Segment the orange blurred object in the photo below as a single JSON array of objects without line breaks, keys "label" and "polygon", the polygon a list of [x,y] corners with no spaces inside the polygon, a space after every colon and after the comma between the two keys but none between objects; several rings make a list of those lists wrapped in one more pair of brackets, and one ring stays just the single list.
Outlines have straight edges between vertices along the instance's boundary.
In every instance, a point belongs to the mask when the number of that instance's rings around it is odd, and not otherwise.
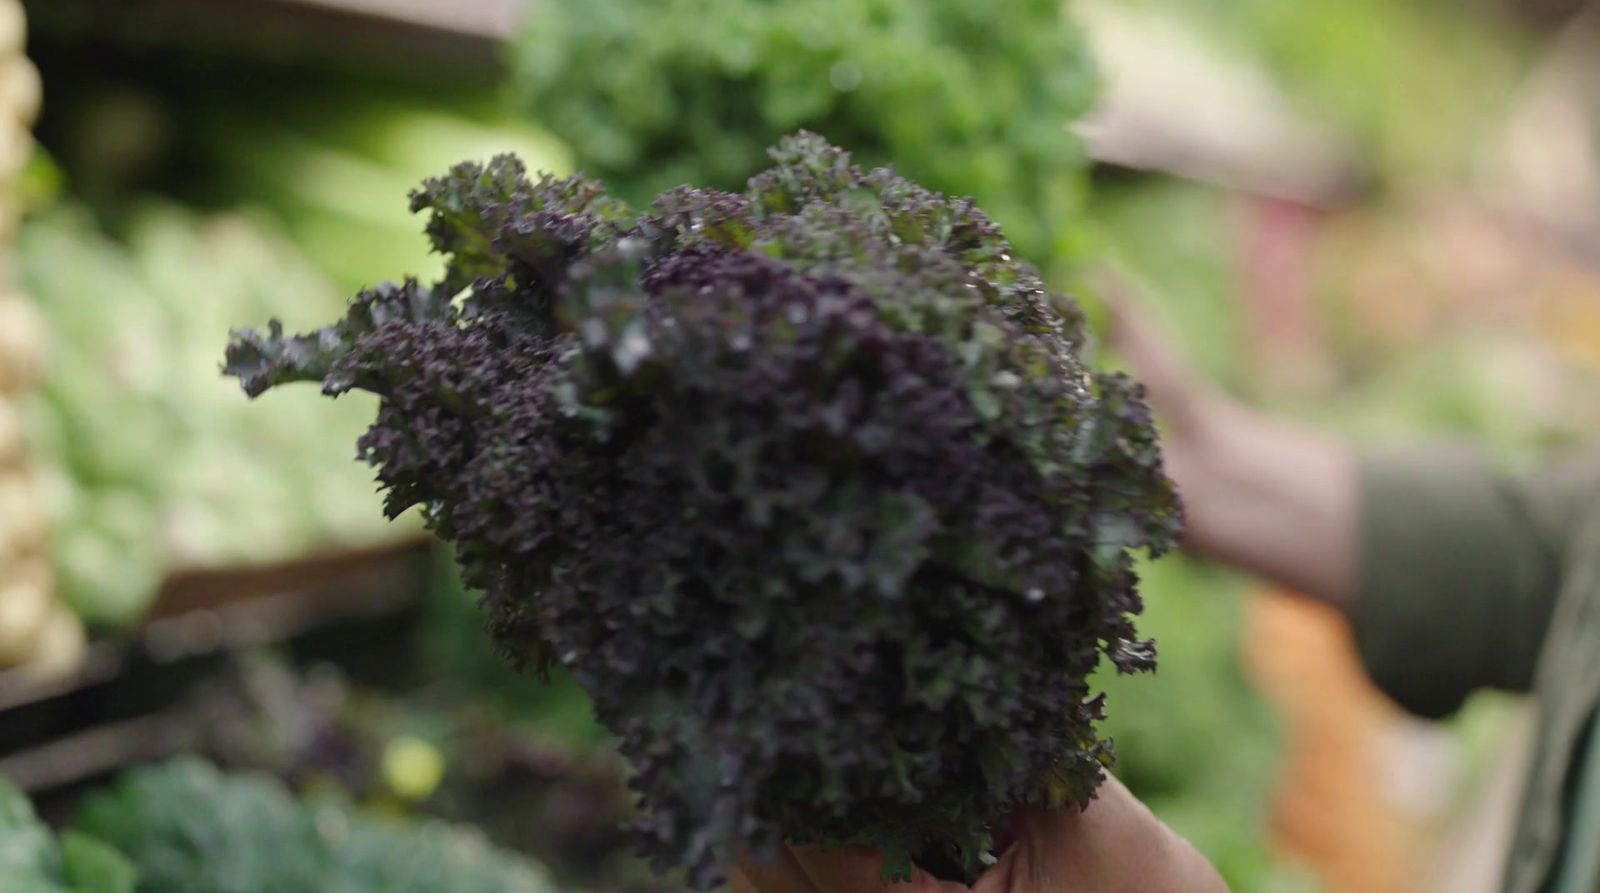
[{"label": "orange blurred object", "polygon": [[1333,609],[1291,594],[1268,590],[1248,599],[1245,616],[1244,653],[1247,674],[1278,711],[1285,725],[1287,755],[1270,811],[1274,844],[1316,873],[1329,893],[1385,893],[1417,890],[1431,841],[1426,822],[1402,806],[1403,799],[1387,795],[1385,780],[1393,777],[1389,746],[1394,730],[1410,722],[1372,684],[1363,671],[1346,621]]},{"label": "orange blurred object", "polygon": [[1600,277],[1574,275],[1565,278],[1553,289],[1550,298],[1540,306],[1540,332],[1571,360],[1583,363],[1592,368],[1600,368]]}]

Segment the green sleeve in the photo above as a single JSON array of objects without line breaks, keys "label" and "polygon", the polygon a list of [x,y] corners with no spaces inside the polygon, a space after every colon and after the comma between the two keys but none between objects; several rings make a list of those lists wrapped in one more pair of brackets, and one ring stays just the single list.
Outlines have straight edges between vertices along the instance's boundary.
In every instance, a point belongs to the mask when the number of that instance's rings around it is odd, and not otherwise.
[{"label": "green sleeve", "polygon": [[1408,711],[1434,719],[1451,713],[1477,688],[1528,691],[1555,604],[1575,522],[1600,492],[1600,456],[1555,464],[1529,476],[1504,473],[1483,456],[1457,450],[1435,449],[1404,454],[1371,454],[1360,460],[1359,582],[1352,617],[1358,648],[1375,682]]}]

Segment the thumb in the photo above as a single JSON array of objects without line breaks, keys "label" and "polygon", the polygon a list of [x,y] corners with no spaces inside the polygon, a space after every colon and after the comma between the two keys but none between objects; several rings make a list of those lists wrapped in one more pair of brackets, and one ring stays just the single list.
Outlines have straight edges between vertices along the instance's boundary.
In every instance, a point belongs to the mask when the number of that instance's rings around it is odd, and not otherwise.
[{"label": "thumb", "polygon": [[975,893],[1037,893],[1041,891],[1094,891],[1098,893],[1210,893],[1227,889],[1213,869],[1189,844],[1170,830],[1113,776],[1109,776],[1085,810],[1070,806],[1056,810],[1025,808],[1015,815],[1018,842],[1006,856],[1011,861],[995,877],[1004,879],[1005,887],[994,890],[975,888]]}]

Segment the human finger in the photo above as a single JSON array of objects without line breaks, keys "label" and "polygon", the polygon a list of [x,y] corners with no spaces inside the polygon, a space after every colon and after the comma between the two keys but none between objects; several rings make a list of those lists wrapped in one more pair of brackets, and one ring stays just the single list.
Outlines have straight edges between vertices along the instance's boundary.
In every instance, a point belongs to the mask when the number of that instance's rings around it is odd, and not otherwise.
[{"label": "human finger", "polygon": [[920,868],[912,867],[910,881],[884,881],[882,877],[883,854],[863,846],[825,847],[807,845],[791,847],[792,852],[818,893],[970,893],[965,885],[940,881]]}]

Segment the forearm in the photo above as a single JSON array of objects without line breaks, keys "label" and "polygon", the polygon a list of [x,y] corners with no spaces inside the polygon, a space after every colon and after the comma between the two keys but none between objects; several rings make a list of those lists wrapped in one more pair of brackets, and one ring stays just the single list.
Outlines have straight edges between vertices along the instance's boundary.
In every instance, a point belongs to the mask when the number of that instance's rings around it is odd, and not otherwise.
[{"label": "forearm", "polygon": [[1188,520],[1185,546],[1193,552],[1233,565],[1345,609],[1353,600],[1358,571],[1357,536],[1359,501],[1354,451],[1334,438],[1267,418],[1219,397],[1213,405],[1187,415],[1194,421],[1174,436],[1167,452],[1169,471],[1184,497]]},{"label": "forearm", "polygon": [[1236,566],[1341,607],[1350,608],[1357,578],[1358,481],[1354,454],[1336,440],[1269,419],[1233,402],[1199,377],[1160,330],[1137,307],[1140,301],[1121,278],[1111,273],[1101,285],[1110,300],[1112,340],[1145,386],[1150,404],[1168,425],[1163,447],[1167,469],[1184,498],[1188,516],[1186,548]]}]

